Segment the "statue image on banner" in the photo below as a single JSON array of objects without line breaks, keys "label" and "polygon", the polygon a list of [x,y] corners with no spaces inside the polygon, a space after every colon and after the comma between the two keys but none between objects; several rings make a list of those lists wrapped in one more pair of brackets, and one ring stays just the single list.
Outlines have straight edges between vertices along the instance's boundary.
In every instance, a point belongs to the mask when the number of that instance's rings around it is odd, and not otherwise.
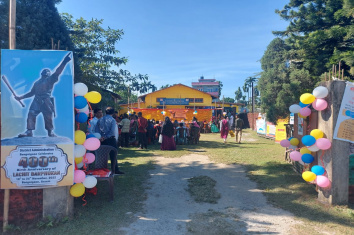
[{"label": "statue image on banner", "polygon": [[49,50],[13,50],[1,49],[1,163],[1,182],[0,187],[3,189],[60,186],[73,185],[74,161],[74,92],[73,53],[69,51]]},{"label": "statue image on banner", "polygon": [[52,74],[51,70],[46,68],[41,71],[41,76],[33,85],[31,91],[21,96],[15,96],[15,99],[19,101],[30,97],[34,96],[33,100],[28,113],[27,122],[27,130],[24,134],[19,134],[18,137],[33,137],[33,131],[36,127],[36,119],[39,113],[43,114],[46,129],[49,137],[57,137],[53,132],[53,114],[55,118],[55,112],[54,99],[51,95],[54,85],[54,84],[58,82],[59,77],[64,69],[67,63],[71,60],[70,56],[71,52],[67,55],[56,69],[54,73]]},{"label": "statue image on banner", "polygon": [[[64,51],[11,51],[3,50],[2,63],[2,80],[4,85],[2,89],[2,96],[4,116],[3,124],[6,123],[2,136],[3,145],[16,145],[15,141],[19,144],[34,144],[39,141],[46,144],[52,144],[60,142],[68,142],[72,135],[70,132],[68,123],[71,118],[67,119],[68,116],[66,108],[72,107],[72,84],[73,74],[72,52]],[[59,133],[54,130],[56,126]],[[52,136],[52,140],[47,138]],[[11,129],[7,124],[11,125]],[[11,139],[8,137],[16,137]],[[6,100],[11,102],[5,102]]]}]

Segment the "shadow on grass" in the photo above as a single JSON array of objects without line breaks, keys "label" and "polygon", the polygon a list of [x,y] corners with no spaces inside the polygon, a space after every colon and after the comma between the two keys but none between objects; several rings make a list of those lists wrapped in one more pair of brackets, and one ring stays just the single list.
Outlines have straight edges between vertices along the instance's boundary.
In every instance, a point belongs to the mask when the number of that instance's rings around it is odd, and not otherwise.
[{"label": "shadow on grass", "polygon": [[[245,165],[248,177],[257,183],[259,188],[262,189],[269,202],[286,210],[291,212],[298,217],[301,217],[310,221],[321,223],[333,223],[350,227],[354,227],[354,214],[346,216],[340,213],[336,213],[335,207],[323,204],[317,200],[317,194],[315,185],[306,183],[299,174],[295,173],[291,165],[273,161],[275,162],[268,162],[262,166],[250,165]],[[352,204],[347,207],[353,209],[354,209]],[[260,174],[256,173],[260,171]]]}]

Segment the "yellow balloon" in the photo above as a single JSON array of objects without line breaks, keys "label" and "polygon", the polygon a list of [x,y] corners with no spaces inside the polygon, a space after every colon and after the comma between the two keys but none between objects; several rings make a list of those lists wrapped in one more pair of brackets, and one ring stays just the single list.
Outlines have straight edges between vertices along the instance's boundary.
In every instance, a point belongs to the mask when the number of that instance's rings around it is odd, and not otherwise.
[{"label": "yellow balloon", "polygon": [[302,173],[302,177],[305,181],[310,182],[315,180],[317,176],[316,175],[316,174],[310,171],[306,171]]},{"label": "yellow balloon", "polygon": [[304,104],[310,104],[315,101],[316,97],[309,93],[305,93],[300,96],[300,101]]},{"label": "yellow balloon", "polygon": [[71,196],[75,197],[79,197],[83,195],[85,191],[85,186],[81,183],[79,183],[74,185],[70,188],[70,192]]},{"label": "yellow balloon", "polygon": [[299,140],[297,138],[293,138],[290,140],[290,144],[294,146],[297,146],[299,144]]},{"label": "yellow balloon", "polygon": [[323,138],[324,134],[321,130],[317,129],[313,129],[310,133],[310,135],[314,137],[316,140],[320,138]]},{"label": "yellow balloon", "polygon": [[102,98],[101,94],[100,93],[95,91],[92,91],[87,93],[83,96],[87,99],[88,102],[93,103],[95,104],[100,102]]},{"label": "yellow balloon", "polygon": [[307,154],[305,153],[311,154],[311,151],[309,149],[305,148],[301,148],[300,151],[301,154]]},{"label": "yellow balloon", "polygon": [[82,162],[83,161],[83,157],[78,157],[80,158],[75,158],[75,163],[78,164]]},{"label": "yellow balloon", "polygon": [[80,130],[76,130],[75,133],[75,143],[79,145],[81,145],[85,142],[86,138],[86,134],[82,131]]},{"label": "yellow balloon", "polygon": [[298,115],[300,118],[306,118],[306,116],[302,116],[299,112]]}]

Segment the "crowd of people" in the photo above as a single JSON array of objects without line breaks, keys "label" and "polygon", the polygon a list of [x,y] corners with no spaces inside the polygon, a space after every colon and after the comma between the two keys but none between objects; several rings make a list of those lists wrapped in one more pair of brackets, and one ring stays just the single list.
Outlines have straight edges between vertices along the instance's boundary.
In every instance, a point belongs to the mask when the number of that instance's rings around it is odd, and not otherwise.
[{"label": "crowd of people", "polygon": [[[176,145],[181,144],[198,144],[201,130],[209,130],[212,132],[219,132],[225,144],[230,131],[235,130],[236,138],[236,143],[241,143],[242,129],[244,125],[243,120],[237,115],[235,116],[231,113],[227,115],[212,119],[211,123],[203,122],[199,122],[195,116],[191,122],[188,122],[184,119],[179,121],[175,120],[171,121],[169,117],[165,117],[164,120],[148,120],[144,118],[142,112],[129,114],[125,113],[120,115],[111,107],[107,107],[104,116],[102,109],[98,108],[94,109],[93,116],[88,122],[88,134],[99,134],[100,140],[102,145],[109,145],[115,148],[121,147],[126,148],[133,146],[143,149],[148,149],[148,145],[160,144],[160,150],[176,150]],[[115,169],[111,170],[117,174],[125,174],[119,170],[118,164],[115,164]],[[111,152],[110,158],[112,163],[117,161],[115,153]]]},{"label": "crowd of people", "polygon": [[[109,107],[106,110],[106,114],[104,117],[102,109],[94,109],[93,117],[88,124],[88,133],[99,133],[101,136],[101,141],[107,143],[107,136],[111,139],[115,139],[117,146],[126,148],[134,145],[140,149],[147,149],[150,144],[161,144],[161,150],[175,150],[177,144],[196,144],[199,142],[200,132],[200,124],[195,116],[191,122],[188,122],[184,119],[179,121],[175,120],[171,121],[169,117],[165,117],[164,120],[154,120],[156,119],[146,120],[141,112],[129,114],[125,113],[120,116],[113,108]],[[115,120],[115,124],[104,129],[98,125],[101,121],[107,119],[106,116],[110,116],[109,120]]]}]

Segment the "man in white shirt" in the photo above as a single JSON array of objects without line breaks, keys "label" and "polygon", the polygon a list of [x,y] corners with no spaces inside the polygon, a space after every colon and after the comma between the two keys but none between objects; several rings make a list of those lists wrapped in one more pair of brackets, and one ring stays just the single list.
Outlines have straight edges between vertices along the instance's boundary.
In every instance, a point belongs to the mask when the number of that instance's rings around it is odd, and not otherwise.
[{"label": "man in white shirt", "polygon": [[88,128],[88,132],[91,134],[95,133],[95,126],[96,126],[99,119],[102,118],[103,114],[102,109],[97,108],[95,109],[94,110],[94,117],[91,121],[90,119],[89,125],[90,124]]}]

